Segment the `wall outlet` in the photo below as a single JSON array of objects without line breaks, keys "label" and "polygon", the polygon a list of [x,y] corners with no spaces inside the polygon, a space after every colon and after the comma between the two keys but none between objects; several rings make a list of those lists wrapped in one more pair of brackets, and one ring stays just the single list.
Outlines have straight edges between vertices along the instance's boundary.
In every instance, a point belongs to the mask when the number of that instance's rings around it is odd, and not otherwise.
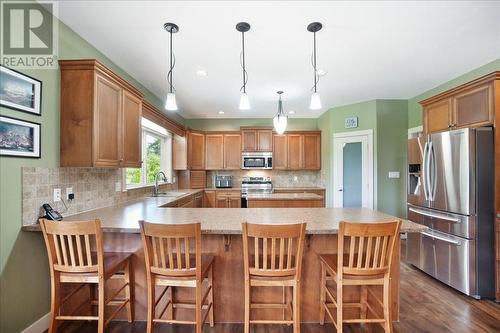
[{"label": "wall outlet", "polygon": [[294,176],[293,179],[294,182],[298,182],[298,176]]},{"label": "wall outlet", "polygon": [[56,188],[55,190],[54,188],[53,195],[53,200],[54,202],[58,202],[61,201],[61,190],[60,188]]},{"label": "wall outlet", "polygon": [[388,174],[388,178],[392,179],[396,179],[400,178],[400,172],[398,171],[390,171]]},{"label": "wall outlet", "polygon": [[116,192],[120,192],[121,190],[122,185],[121,182],[119,182],[119,181],[115,183],[115,190]]},{"label": "wall outlet", "polygon": [[67,200],[73,200],[70,197],[71,194],[73,194],[73,188],[71,187],[67,187],[66,190],[66,196]]}]

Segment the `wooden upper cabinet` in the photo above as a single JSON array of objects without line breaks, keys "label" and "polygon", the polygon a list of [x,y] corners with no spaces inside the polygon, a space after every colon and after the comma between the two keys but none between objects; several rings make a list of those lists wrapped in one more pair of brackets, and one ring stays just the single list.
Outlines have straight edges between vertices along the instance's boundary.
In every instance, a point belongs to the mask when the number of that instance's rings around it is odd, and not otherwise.
[{"label": "wooden upper cabinet", "polygon": [[273,169],[278,170],[286,170],[288,167],[288,161],[287,157],[288,153],[287,140],[287,134],[282,135],[274,134],[273,143]]},{"label": "wooden upper cabinet", "polygon": [[273,151],[273,134],[271,129],[267,130],[268,129],[264,130],[258,130],[257,133],[257,150],[260,151],[266,151],[270,152]]},{"label": "wooden upper cabinet", "polygon": [[187,170],[187,136],[173,135],[173,170]]},{"label": "wooden upper cabinet", "polygon": [[488,84],[459,94],[453,97],[453,126],[457,128],[473,126],[479,126],[491,124],[493,123],[494,114],[493,105],[493,101],[492,84]]},{"label": "wooden upper cabinet", "polygon": [[432,97],[420,102],[423,107],[424,132],[429,133],[434,133],[458,128],[494,125],[495,105],[494,101],[495,97],[495,83],[499,80],[500,72],[494,72],[440,94]]},{"label": "wooden upper cabinet", "polygon": [[193,170],[205,170],[205,134],[200,132],[188,131],[187,136],[188,151],[187,152],[187,163],[188,169]]},{"label": "wooden upper cabinet", "polygon": [[140,149],[141,145],[140,126],[143,96],[141,92],[96,60],[59,60],[61,80],[60,107],[60,165],[67,167],[139,167],[141,163]]},{"label": "wooden upper cabinet", "polygon": [[247,152],[264,151],[271,152],[273,149],[273,133],[271,128],[241,128],[242,146],[242,151]]},{"label": "wooden upper cabinet", "polygon": [[205,148],[206,161],[205,166],[206,170],[220,170],[224,168],[224,150],[223,146],[224,142],[224,134],[205,134],[205,140],[206,150]]},{"label": "wooden upper cabinet", "polygon": [[287,134],[287,144],[288,148],[287,152],[288,164],[288,169],[293,170],[299,170],[303,169],[303,150],[304,136],[300,134]]},{"label": "wooden upper cabinet", "polygon": [[313,133],[309,134],[305,133],[303,141],[303,169],[308,170],[321,170],[321,137],[320,133]]},{"label": "wooden upper cabinet", "polygon": [[223,144],[224,158],[224,169],[229,170],[239,170],[241,167],[241,134],[237,133],[232,134],[224,134]]},{"label": "wooden upper cabinet", "polygon": [[142,107],[142,100],[124,90],[123,97],[123,142],[122,140],[123,146],[122,150],[123,152],[123,166],[130,167],[140,167],[142,163],[142,156],[141,137],[142,133],[141,129]]},{"label": "wooden upper cabinet", "polygon": [[450,129],[452,123],[451,118],[452,107],[451,98],[449,98],[429,105],[424,108],[424,112],[425,126],[426,132],[431,133],[437,132],[446,131]]}]

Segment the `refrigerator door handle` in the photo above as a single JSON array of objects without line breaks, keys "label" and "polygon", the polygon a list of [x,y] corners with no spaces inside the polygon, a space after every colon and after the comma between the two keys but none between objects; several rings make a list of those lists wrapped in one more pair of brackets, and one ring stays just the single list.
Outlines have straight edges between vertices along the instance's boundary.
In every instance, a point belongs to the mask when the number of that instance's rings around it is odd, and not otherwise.
[{"label": "refrigerator door handle", "polygon": [[460,219],[445,215],[434,213],[429,212],[413,208],[409,208],[409,211],[411,211],[415,213],[429,217],[436,218],[456,223],[460,223]]},{"label": "refrigerator door handle", "polygon": [[422,235],[425,236],[441,241],[455,245],[460,245],[460,242],[448,239],[444,237],[442,237],[432,234],[425,232],[421,232]]},{"label": "refrigerator door handle", "polygon": [[429,195],[430,201],[435,201],[436,192],[437,186],[437,174],[436,159],[434,146],[432,141],[431,140],[429,147],[429,154],[430,156],[429,161],[430,169],[432,170],[432,174],[430,174],[429,179]]},{"label": "refrigerator door handle", "polygon": [[423,181],[422,183],[423,187],[424,197],[426,201],[429,200],[428,191],[428,185],[427,181],[428,173],[427,163],[428,153],[428,148],[429,144],[426,140],[423,151],[423,173],[422,171]]}]

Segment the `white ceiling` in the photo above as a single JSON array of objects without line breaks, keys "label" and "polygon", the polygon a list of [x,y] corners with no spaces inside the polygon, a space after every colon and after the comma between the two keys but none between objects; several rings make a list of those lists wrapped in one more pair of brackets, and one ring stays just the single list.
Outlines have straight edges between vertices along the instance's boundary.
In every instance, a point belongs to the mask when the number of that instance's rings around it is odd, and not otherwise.
[{"label": "white ceiling", "polygon": [[[174,22],[179,25],[181,31],[174,36],[174,50],[177,62],[174,72],[174,82],[180,114],[186,118],[273,117],[277,108],[277,90],[284,90],[284,109],[297,111],[295,117],[316,117],[331,107],[373,99],[407,99],[500,57],[500,1],[454,1],[435,2],[381,1],[341,2],[315,1],[69,1],[59,2],[59,18],[163,100],[167,91],[166,74],[168,70],[168,35],[163,29],[164,22]],[[311,63],[312,34],[306,31],[307,24],[314,21],[323,22],[323,29],[317,34],[318,46],[318,67],[329,72],[321,78],[318,88],[322,98],[323,110],[311,111],[308,107],[313,78]],[[249,111],[238,111],[241,71],[239,61],[241,35],[235,29],[235,23],[245,20],[251,24],[251,29],[246,35],[246,57],[249,80],[247,88],[252,107]],[[208,77],[197,77],[196,71],[202,69],[208,72]],[[217,113],[221,110],[226,113],[222,116]]]}]

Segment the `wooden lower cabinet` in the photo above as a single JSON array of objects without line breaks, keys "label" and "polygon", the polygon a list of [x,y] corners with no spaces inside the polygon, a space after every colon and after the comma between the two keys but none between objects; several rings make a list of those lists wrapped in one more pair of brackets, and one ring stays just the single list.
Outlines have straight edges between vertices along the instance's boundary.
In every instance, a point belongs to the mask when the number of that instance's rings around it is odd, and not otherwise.
[{"label": "wooden lower cabinet", "polygon": [[496,222],[496,268],[496,300],[500,302],[500,217],[497,217]]},{"label": "wooden lower cabinet", "polygon": [[194,195],[194,208],[201,208],[203,207],[203,203],[204,193],[202,192]]},{"label": "wooden lower cabinet", "polygon": [[248,208],[319,208],[324,207],[323,200],[254,200],[248,199],[247,204]]},{"label": "wooden lower cabinet", "polygon": [[206,190],[204,191],[203,202],[203,208],[215,208],[216,206],[216,191],[214,190]]},{"label": "wooden lower cabinet", "polygon": [[298,189],[290,188],[277,188],[279,189],[274,189],[274,193],[311,193],[319,195],[323,197],[322,204],[320,207],[326,207],[326,190],[321,188],[302,188]]},{"label": "wooden lower cabinet", "polygon": [[215,198],[216,204],[216,208],[241,208],[241,194],[239,190],[237,191],[217,190],[215,195],[216,199]]}]

